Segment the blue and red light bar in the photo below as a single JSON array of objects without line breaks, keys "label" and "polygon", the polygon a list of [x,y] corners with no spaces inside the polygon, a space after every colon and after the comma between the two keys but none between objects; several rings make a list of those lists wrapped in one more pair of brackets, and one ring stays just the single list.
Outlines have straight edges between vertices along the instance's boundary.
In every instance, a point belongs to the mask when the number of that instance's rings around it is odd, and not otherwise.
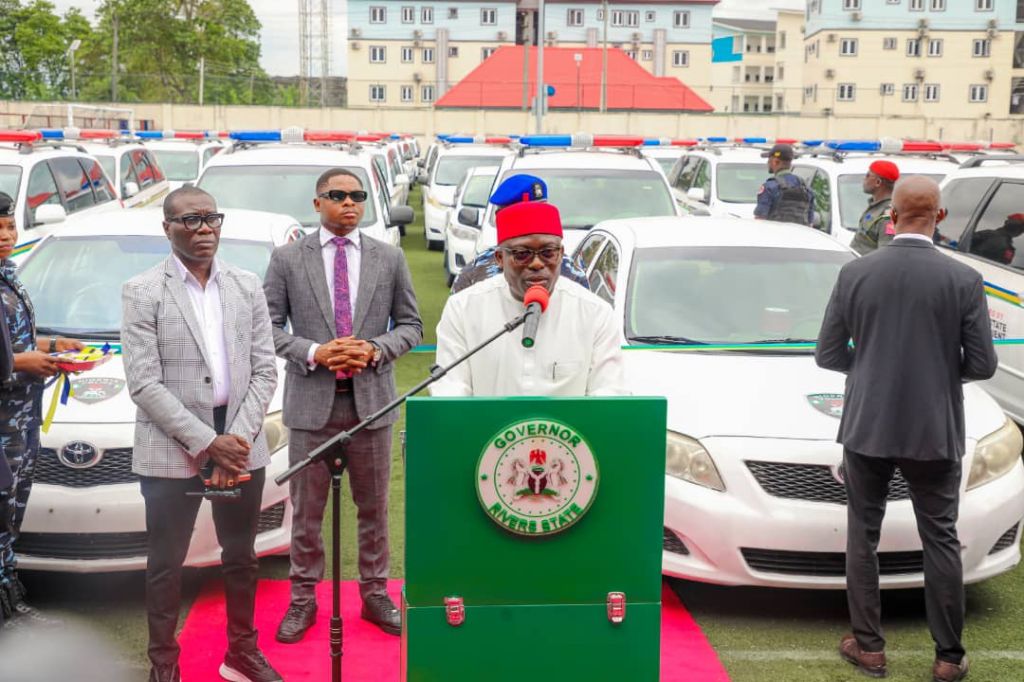
[{"label": "blue and red light bar", "polygon": [[696,139],[682,139],[660,138],[645,138],[643,142],[643,146],[687,147],[697,146],[700,142]]},{"label": "blue and red light bar", "polygon": [[512,137],[508,136],[459,136],[451,135],[446,137],[445,142],[453,144],[508,144],[512,142]]},{"label": "blue and red light bar", "polygon": [[103,129],[82,129],[71,127],[67,127],[63,129],[42,129],[39,131],[43,140],[108,140],[115,139],[123,135],[130,135],[130,131],[126,131]]},{"label": "blue and red light bar", "polygon": [[588,147],[638,147],[644,145],[644,138],[639,136],[613,135],[593,135],[580,133],[569,135],[532,135],[519,138],[519,143],[528,147],[571,147],[575,148]]},{"label": "blue and red light bar", "polygon": [[376,142],[386,138],[390,134],[346,131],[318,130],[305,130],[301,128],[287,128],[279,130],[251,130],[229,131],[228,137],[237,142],[278,142],[291,143],[314,142],[353,142],[357,141],[370,142]]},{"label": "blue and red light bar", "polygon": [[207,140],[217,139],[222,136],[219,132],[209,131],[186,131],[164,130],[158,131],[154,130],[136,131],[135,136],[144,140],[168,140],[172,139],[195,140]]},{"label": "blue and red light bar", "polygon": [[42,135],[39,131],[33,130],[0,130],[0,142],[25,143],[31,143],[36,142],[42,139]]}]

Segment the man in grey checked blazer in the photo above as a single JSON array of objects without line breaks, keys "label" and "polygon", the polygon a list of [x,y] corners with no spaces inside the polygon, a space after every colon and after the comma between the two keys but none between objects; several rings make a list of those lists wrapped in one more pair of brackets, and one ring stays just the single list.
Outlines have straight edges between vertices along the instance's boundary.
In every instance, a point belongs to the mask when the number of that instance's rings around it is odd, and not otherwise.
[{"label": "man in grey checked blazer", "polygon": [[[422,325],[409,271],[402,250],[359,233],[368,195],[357,176],[340,168],[326,171],[317,181],[314,203],[322,221],[319,231],[274,251],[264,282],[278,356],[287,359],[283,419],[290,430],[289,457],[293,464],[334,435],[383,407],[396,396],[394,362],[422,340]],[[354,437],[347,449],[347,468],[358,516],[359,569],[362,616],[390,634],[400,634],[401,615],[386,592],[389,564],[387,509],[393,424],[399,415],[397,409]],[[324,575],[324,552],[321,526],[331,478],[326,466],[312,466],[290,481],[293,512],[291,556],[291,603],[276,635],[279,642],[298,642],[316,619],[315,587]]]},{"label": "man in grey checked blazer", "polygon": [[224,214],[217,213],[214,199],[200,189],[183,188],[168,195],[164,204],[164,227],[173,252],[165,261],[124,283],[122,327],[123,359],[128,388],[137,408],[132,470],[140,475],[149,542],[146,586],[149,633],[150,682],[177,682],[180,649],[175,639],[181,593],[181,573],[202,497],[186,495],[204,491],[201,469],[214,486],[240,490],[238,500],[212,502],[213,520],[222,551],[229,648],[220,671],[223,678],[237,682],[274,682],[281,679],[259,651],[253,620],[258,564],[254,547],[265,474],[271,456],[261,427],[278,378],[268,311],[258,276],[215,259]]}]

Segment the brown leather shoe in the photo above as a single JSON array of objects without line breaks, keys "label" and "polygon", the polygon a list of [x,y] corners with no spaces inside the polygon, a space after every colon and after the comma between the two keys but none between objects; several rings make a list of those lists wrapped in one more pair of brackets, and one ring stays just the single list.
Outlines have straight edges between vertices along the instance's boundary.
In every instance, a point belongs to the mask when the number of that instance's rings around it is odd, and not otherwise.
[{"label": "brown leather shoe", "polygon": [[875,678],[883,678],[887,676],[885,652],[868,652],[861,650],[855,638],[851,633],[842,638],[839,647],[840,656],[848,662],[856,666],[859,671],[868,676]]},{"label": "brown leather shoe", "polygon": [[950,662],[937,659],[934,664],[932,672],[934,682],[957,682],[967,677],[969,667],[967,657],[965,656],[958,665]]}]

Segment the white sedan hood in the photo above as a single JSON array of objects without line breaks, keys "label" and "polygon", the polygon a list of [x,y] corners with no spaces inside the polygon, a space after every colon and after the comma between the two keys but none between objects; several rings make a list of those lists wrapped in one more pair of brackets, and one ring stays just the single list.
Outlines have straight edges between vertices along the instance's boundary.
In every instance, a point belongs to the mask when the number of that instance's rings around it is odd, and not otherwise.
[{"label": "white sedan hood", "polygon": [[[840,420],[828,412],[842,404],[835,399],[844,393],[845,375],[816,367],[812,354],[797,355],[648,351],[625,351],[627,386],[634,395],[665,395],[668,399],[668,429],[697,438],[720,436],[818,440],[835,440]],[[977,440],[1002,426],[1005,417],[992,398],[974,384],[964,388],[967,438]]]}]

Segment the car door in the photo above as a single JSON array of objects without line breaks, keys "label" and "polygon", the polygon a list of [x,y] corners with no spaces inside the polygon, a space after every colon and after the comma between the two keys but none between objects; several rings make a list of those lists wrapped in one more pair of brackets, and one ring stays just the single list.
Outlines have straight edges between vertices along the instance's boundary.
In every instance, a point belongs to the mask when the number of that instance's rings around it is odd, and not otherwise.
[{"label": "car door", "polygon": [[694,186],[699,168],[703,160],[700,156],[692,155],[683,157],[678,171],[672,184],[672,192],[677,202],[686,215],[707,215],[707,206],[701,202],[695,201],[688,196],[689,189]]},{"label": "car door", "polygon": [[168,185],[165,177],[155,160],[145,149],[132,149],[124,155],[129,157],[139,185],[139,193],[129,201],[125,201],[126,206],[135,207],[147,205],[159,199],[167,193]]},{"label": "car door", "polygon": [[63,205],[55,179],[48,163],[44,161],[34,165],[31,169],[26,190],[26,196],[23,226],[26,234],[19,236],[21,241],[27,241],[30,233],[33,239],[38,239],[38,227],[35,222],[35,213],[37,208],[45,204]]}]

